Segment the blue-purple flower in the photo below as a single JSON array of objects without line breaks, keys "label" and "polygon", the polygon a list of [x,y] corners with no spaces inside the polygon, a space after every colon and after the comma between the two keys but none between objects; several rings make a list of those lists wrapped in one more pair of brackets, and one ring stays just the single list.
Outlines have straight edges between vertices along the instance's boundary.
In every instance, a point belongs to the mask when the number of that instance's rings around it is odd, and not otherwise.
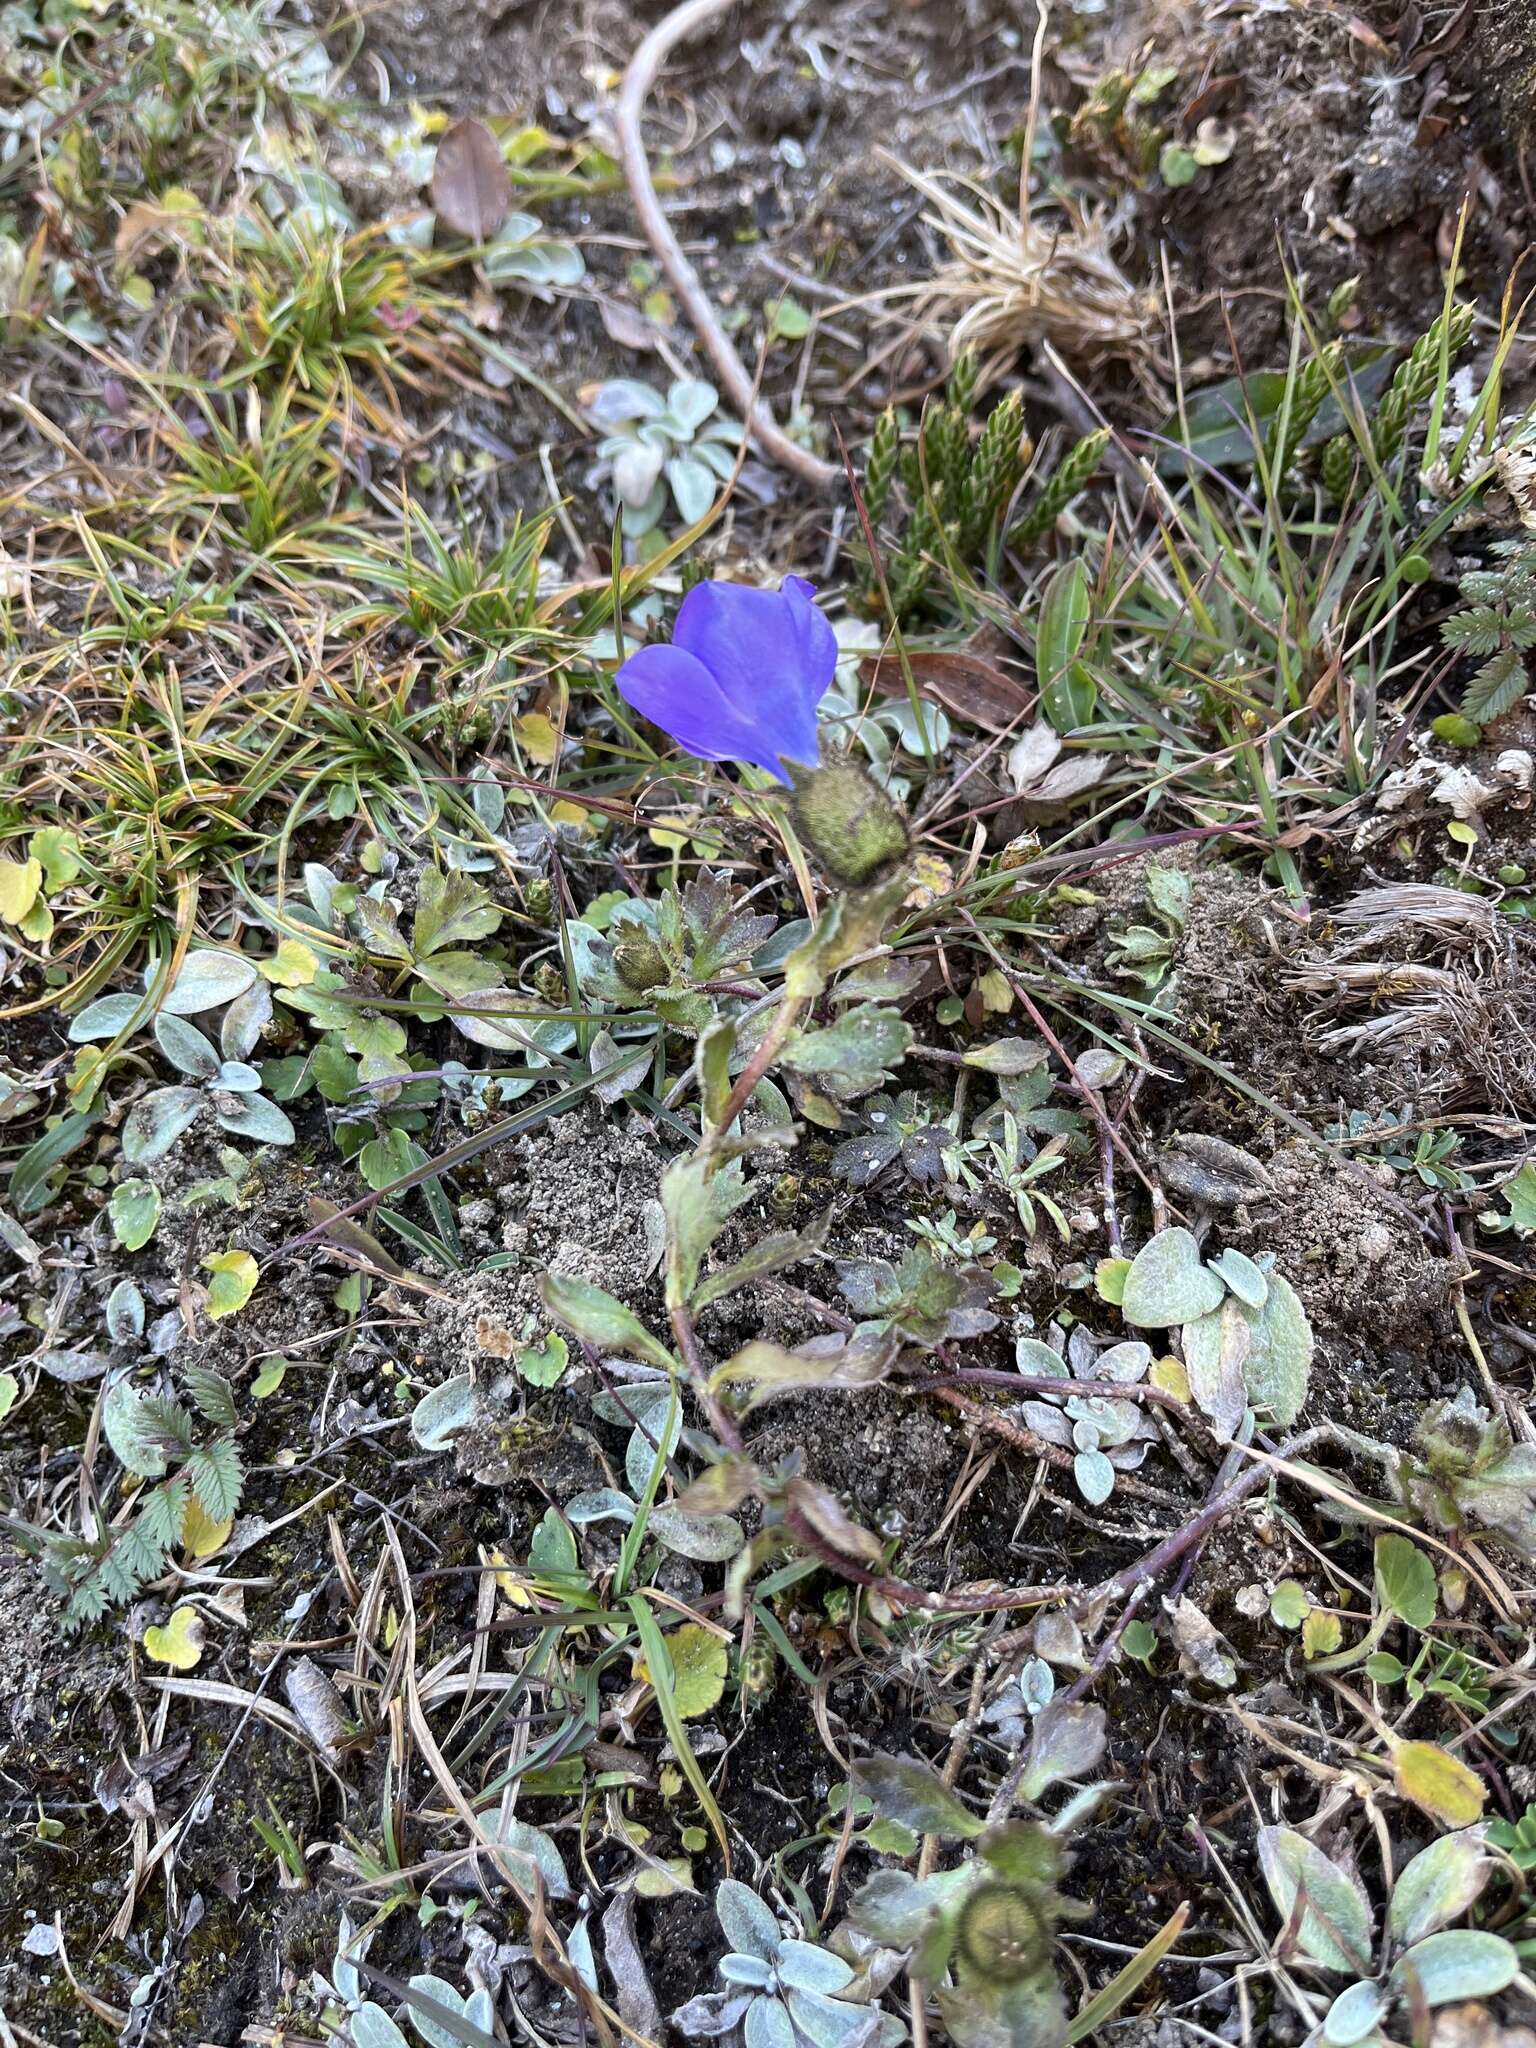
[{"label": "blue-purple flower", "polygon": [[749,761],[787,783],[783,761],[811,765],[818,759],[817,706],[833,680],[839,651],[832,628],[813,603],[814,587],[799,577],[786,576],[778,593],[740,584],[702,582],[689,591],[678,612],[671,644],[642,647],[618,669],[617,685],[624,700],[701,759]]}]

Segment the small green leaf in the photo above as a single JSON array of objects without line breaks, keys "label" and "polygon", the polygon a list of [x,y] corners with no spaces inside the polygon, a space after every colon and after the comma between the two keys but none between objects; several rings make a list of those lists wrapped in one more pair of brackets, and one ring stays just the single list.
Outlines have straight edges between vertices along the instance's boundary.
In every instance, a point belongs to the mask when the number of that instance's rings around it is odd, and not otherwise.
[{"label": "small green leaf", "polygon": [[130,1179],[117,1185],[113,1190],[109,1206],[109,1218],[115,1238],[122,1248],[131,1252],[142,1248],[153,1237],[161,1215],[162,1203],[160,1191],[154,1183],[144,1179]]},{"label": "small green leaf", "polygon": [[1271,1596],[1270,1615],[1278,1626],[1288,1629],[1299,1628],[1311,1611],[1311,1604],[1302,1586],[1295,1579],[1286,1579],[1277,1584]]},{"label": "small green leaf", "polygon": [[807,309],[790,295],[784,294],[773,306],[770,322],[770,333],[775,339],[802,340],[811,330],[811,316]]},{"label": "small green leaf", "polygon": [[546,1388],[555,1385],[564,1373],[568,1360],[568,1347],[559,1333],[550,1333],[541,1345],[523,1347],[517,1351],[514,1362],[519,1376],[533,1386]]},{"label": "small green leaf", "polygon": [[1088,577],[1081,560],[1075,559],[1054,569],[1045,586],[1036,628],[1036,668],[1041,708],[1051,725],[1062,733],[1091,722],[1097,699],[1097,685],[1077,660],[1091,617],[1091,592]]},{"label": "small green leaf", "polygon": [[1427,1630],[1434,1624],[1437,1602],[1437,1586],[1434,1566],[1428,1555],[1409,1539],[1392,1533],[1377,1536],[1374,1554],[1374,1568],[1377,1597],[1381,1605],[1417,1629]]},{"label": "small green leaf", "polygon": [[677,1365],[670,1352],[643,1326],[633,1312],[603,1290],[577,1277],[549,1272],[542,1277],[539,1290],[548,1313],[598,1349],[618,1352],[675,1372]]},{"label": "small green leaf", "polygon": [[1219,1307],[1225,1292],[1222,1281],[1202,1263],[1198,1244],[1191,1233],[1180,1226],[1161,1230],[1141,1248],[1126,1274],[1121,1306],[1124,1320],[1136,1327],[1169,1328],[1191,1322]]},{"label": "small green leaf", "polygon": [[207,1290],[207,1313],[211,1319],[221,1319],[236,1313],[249,1301],[259,1279],[259,1270],[256,1260],[248,1251],[232,1249],[204,1259],[203,1267],[213,1275]]},{"label": "small green leaf", "polygon": [[878,1755],[856,1762],[853,1769],[854,1784],[868,1796],[882,1815],[899,1822],[919,1835],[930,1834],[953,1839],[971,1839],[984,1832],[985,1823],[967,1809],[933,1769],[916,1758]]},{"label": "small green leaf", "polygon": [[575,1538],[568,1524],[556,1508],[550,1507],[537,1526],[531,1539],[528,1560],[530,1571],[542,1578],[557,1580],[579,1574],[579,1558]]}]

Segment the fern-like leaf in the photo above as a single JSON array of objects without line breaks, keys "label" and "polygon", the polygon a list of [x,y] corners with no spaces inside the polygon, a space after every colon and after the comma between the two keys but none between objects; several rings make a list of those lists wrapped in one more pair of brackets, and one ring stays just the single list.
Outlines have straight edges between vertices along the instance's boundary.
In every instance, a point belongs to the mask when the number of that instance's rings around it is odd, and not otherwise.
[{"label": "fern-like leaf", "polygon": [[1481,724],[1496,719],[1512,708],[1525,691],[1527,680],[1523,657],[1515,647],[1507,647],[1488,660],[1474,675],[1463,700],[1463,715]]},{"label": "fern-like leaf", "polygon": [[229,1437],[217,1437],[188,1456],[184,1471],[209,1519],[216,1522],[226,1520],[234,1514],[240,1499],[244,1475],[237,1448]]},{"label": "fern-like leaf", "polygon": [[182,1378],[190,1395],[200,1412],[219,1428],[233,1429],[239,1419],[233,1389],[222,1375],[205,1367],[189,1366],[182,1371]]}]

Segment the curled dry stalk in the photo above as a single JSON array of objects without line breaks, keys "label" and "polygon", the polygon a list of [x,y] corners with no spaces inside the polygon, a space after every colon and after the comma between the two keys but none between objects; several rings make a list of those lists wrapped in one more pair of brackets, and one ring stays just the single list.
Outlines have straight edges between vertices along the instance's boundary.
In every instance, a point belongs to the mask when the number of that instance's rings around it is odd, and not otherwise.
[{"label": "curled dry stalk", "polygon": [[625,71],[616,113],[616,130],[620,157],[639,224],[666,277],[689,316],[729,398],[749,426],[763,454],[822,493],[832,490],[841,479],[841,470],[789,439],[758,395],[757,386],[719,322],[703,283],[687,258],[659,203],[640,131],[645,104],[662,63],[673,48],[725,11],[730,0],[686,0],[663,18],[642,41]]}]

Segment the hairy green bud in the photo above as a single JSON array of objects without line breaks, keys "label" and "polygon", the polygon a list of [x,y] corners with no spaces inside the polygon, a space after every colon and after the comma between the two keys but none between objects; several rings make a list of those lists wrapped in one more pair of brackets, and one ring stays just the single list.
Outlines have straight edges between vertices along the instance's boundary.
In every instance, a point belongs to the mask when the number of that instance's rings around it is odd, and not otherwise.
[{"label": "hairy green bud", "polygon": [[833,880],[847,887],[861,888],[887,877],[909,852],[910,838],[905,814],[864,768],[845,755],[830,755],[814,768],[791,767],[794,787],[790,811],[798,833]]},{"label": "hairy green bud", "polygon": [[623,940],[615,945],[613,955],[614,967],[626,986],[637,993],[643,993],[667,983],[671,978],[671,971],[659,947],[651,937],[642,934],[632,939]]}]

